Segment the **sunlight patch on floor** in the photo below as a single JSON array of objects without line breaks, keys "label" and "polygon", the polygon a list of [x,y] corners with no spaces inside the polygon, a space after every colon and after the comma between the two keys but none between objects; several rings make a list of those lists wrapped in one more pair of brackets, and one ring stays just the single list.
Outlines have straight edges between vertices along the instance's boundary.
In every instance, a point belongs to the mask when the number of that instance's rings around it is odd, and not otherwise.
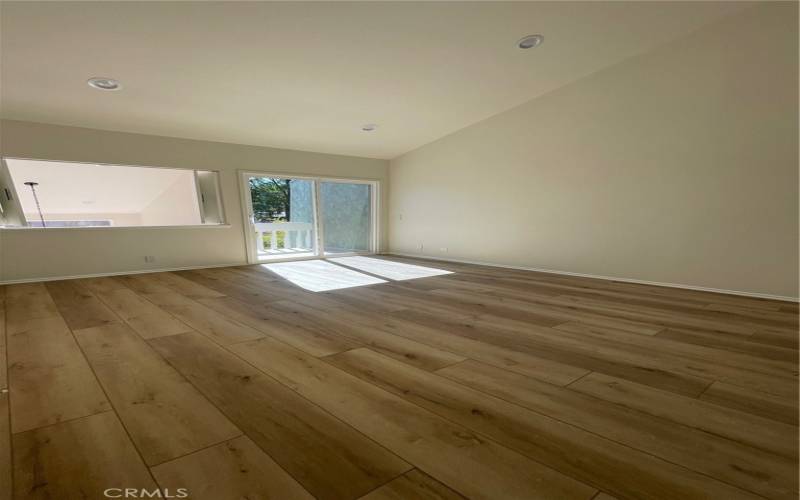
[{"label": "sunlight patch on floor", "polygon": [[329,259],[330,261],[392,280],[398,281],[443,275],[454,274],[450,271],[434,268],[408,264],[380,259],[360,256],[354,256]]},{"label": "sunlight patch on floor", "polygon": [[387,281],[371,276],[322,260],[303,261],[268,264],[262,264],[262,266],[298,286],[309,291],[317,292],[383,283]]},{"label": "sunlight patch on floor", "polygon": [[267,261],[280,259],[313,257],[317,254],[313,251],[302,249],[293,249],[278,249],[272,250],[270,249],[263,252],[259,251],[258,256],[259,261]]}]

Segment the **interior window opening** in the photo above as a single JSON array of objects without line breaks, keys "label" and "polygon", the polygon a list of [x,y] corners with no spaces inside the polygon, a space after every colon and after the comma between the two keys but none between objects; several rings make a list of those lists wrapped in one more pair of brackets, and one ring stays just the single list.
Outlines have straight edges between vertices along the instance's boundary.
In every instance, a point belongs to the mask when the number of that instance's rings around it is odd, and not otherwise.
[{"label": "interior window opening", "polygon": [[3,227],[57,228],[84,227],[184,226],[225,223],[217,171],[113,165],[17,159],[5,158],[0,171],[0,221]]}]

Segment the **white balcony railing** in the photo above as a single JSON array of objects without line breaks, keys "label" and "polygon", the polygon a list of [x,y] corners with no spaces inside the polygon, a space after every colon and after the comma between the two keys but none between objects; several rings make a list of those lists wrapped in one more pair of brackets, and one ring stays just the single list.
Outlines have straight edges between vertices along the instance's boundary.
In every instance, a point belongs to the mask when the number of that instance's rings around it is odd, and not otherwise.
[{"label": "white balcony railing", "polygon": [[[311,223],[295,222],[278,222],[276,223],[256,223],[254,224],[257,235],[257,248],[259,253],[271,253],[281,251],[281,253],[300,252],[307,252],[313,249],[313,226]],[[265,248],[264,241],[264,234],[270,234],[270,245],[269,249]],[[283,248],[279,248],[278,243],[278,233],[284,233]]]}]

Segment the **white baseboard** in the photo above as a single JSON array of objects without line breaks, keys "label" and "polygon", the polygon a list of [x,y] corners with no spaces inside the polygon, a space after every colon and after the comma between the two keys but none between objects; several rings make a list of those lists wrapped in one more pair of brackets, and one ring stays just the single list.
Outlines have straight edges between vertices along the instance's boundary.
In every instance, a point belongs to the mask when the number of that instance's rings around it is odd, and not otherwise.
[{"label": "white baseboard", "polygon": [[[800,302],[798,297],[783,296],[761,293],[703,287],[698,286],[633,279],[547,269],[507,265],[481,261],[476,261],[408,253],[394,252],[382,252],[381,255],[393,255],[437,261],[452,262],[518,270],[530,271],[615,281],[701,291],[790,302]],[[116,272],[79,275],[44,277],[14,280],[0,280],[0,285],[51,281],[100,277],[175,271],[248,265],[248,262],[235,262],[231,263],[139,270],[133,270]]]},{"label": "white baseboard", "polygon": [[182,267],[163,268],[142,270],[135,270],[115,272],[77,275],[30,278],[15,280],[1,280],[0,285],[29,283],[53,281],[88,278],[115,276],[137,274],[141,274],[199,269],[225,267],[249,265],[247,262],[235,262],[237,263],[216,264]]},{"label": "white baseboard", "polygon": [[769,294],[722,289],[672,283],[657,282],[627,278],[614,277],[590,274],[570,272],[557,270],[516,266],[500,264],[482,261],[475,261],[417,254],[394,252],[387,252],[383,255],[393,255],[439,261],[445,261],[519,270],[541,272],[555,274],[590,278],[615,281],[692,290],[767,299],[791,302],[800,302],[799,297],[782,296]]}]

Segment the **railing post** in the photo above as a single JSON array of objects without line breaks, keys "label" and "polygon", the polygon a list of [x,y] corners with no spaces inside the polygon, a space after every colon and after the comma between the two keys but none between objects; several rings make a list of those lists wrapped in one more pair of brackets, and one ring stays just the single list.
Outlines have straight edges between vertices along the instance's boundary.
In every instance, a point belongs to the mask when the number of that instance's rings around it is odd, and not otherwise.
[{"label": "railing post", "polygon": [[257,237],[257,247],[258,251],[263,252],[265,251],[264,246],[263,236],[263,232],[260,230],[256,229]]},{"label": "railing post", "polygon": [[[257,248],[259,252],[264,253],[272,251],[280,250],[278,239],[278,233],[284,232],[284,241],[283,250],[291,252],[295,252],[308,251],[314,247],[313,225],[306,223],[259,223],[255,225],[255,231],[257,235]],[[270,234],[270,239],[269,250],[265,250],[266,245],[263,240],[264,234]]]}]

